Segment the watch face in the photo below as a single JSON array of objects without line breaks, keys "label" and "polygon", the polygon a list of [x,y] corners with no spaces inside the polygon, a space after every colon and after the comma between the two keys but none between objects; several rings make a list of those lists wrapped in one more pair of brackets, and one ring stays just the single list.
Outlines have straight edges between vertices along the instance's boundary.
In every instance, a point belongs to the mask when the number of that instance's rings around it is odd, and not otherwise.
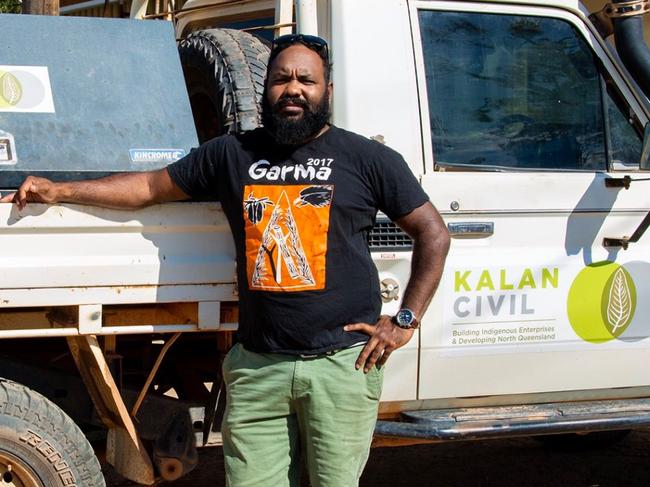
[{"label": "watch face", "polygon": [[402,309],[397,313],[396,318],[396,320],[399,325],[406,326],[410,326],[413,320],[414,320],[414,316],[412,312],[408,309]]}]

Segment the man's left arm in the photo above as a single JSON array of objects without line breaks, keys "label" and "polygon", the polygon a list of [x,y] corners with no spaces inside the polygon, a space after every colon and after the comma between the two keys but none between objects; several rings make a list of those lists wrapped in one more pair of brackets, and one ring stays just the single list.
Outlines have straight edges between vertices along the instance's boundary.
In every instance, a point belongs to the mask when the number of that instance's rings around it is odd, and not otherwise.
[{"label": "man's left arm", "polygon": [[[422,318],[432,298],[441,278],[445,260],[450,244],[449,234],[442,218],[431,203],[427,202],[395,222],[412,238],[414,243],[411,267],[411,274],[404,295],[401,307],[410,309],[418,319]],[[382,315],[375,325],[364,323],[349,324],[343,328],[347,331],[359,331],[369,334],[370,338],[356,361],[356,369],[363,368],[366,373],[375,365],[381,366],[386,362],[392,352],[406,344],[414,333],[414,329],[404,329],[395,324],[390,316]]]}]

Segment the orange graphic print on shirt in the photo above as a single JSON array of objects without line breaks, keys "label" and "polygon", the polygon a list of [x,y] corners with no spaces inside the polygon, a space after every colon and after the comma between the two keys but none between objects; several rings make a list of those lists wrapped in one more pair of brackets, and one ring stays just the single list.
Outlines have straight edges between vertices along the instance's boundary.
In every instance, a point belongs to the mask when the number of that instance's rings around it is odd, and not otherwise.
[{"label": "orange graphic print on shirt", "polygon": [[250,290],[281,291],[289,292],[325,289],[327,239],[330,211],[333,193],[333,185],[246,185],[244,189],[243,211],[245,220],[246,260],[248,281]]}]

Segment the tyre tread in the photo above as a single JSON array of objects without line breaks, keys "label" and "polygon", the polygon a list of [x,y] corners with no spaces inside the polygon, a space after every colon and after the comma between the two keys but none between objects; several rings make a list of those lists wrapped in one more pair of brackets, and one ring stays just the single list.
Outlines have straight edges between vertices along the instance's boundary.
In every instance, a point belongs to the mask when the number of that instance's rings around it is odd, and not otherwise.
[{"label": "tyre tread", "polygon": [[75,468],[79,475],[79,485],[86,487],[104,487],[105,483],[100,465],[91,446],[78,426],[56,405],[40,394],[22,385],[7,379],[0,378],[0,413],[11,416],[31,424],[37,429],[52,437],[61,447],[66,454],[66,458]]},{"label": "tyre tread", "polygon": [[247,33],[231,29],[208,29],[192,33],[180,42],[179,49],[181,59],[184,63],[196,66],[205,63],[210,67],[215,92],[221,92],[221,112],[226,133],[242,133],[253,130],[262,125],[261,108],[269,49],[256,37]]}]

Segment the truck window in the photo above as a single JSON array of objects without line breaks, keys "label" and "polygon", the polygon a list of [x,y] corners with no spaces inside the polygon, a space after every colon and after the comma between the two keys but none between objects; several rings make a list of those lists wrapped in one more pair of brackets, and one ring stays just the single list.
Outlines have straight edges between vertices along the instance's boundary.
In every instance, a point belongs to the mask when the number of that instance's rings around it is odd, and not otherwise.
[{"label": "truck window", "polygon": [[613,84],[608,84],[605,97],[607,130],[608,136],[608,156],[610,163],[610,167],[614,169],[623,169],[638,168],[638,163],[642,148],[642,141],[641,130],[636,130],[633,125],[632,115],[629,108],[625,103],[621,95],[616,90]]},{"label": "truck window", "polygon": [[571,24],[559,19],[526,16],[428,11],[420,11],[419,15],[425,70],[434,157],[437,166],[491,169],[510,168],[521,170],[605,170],[609,159],[637,162],[640,152],[640,138],[605,90],[593,53],[585,41]]}]

